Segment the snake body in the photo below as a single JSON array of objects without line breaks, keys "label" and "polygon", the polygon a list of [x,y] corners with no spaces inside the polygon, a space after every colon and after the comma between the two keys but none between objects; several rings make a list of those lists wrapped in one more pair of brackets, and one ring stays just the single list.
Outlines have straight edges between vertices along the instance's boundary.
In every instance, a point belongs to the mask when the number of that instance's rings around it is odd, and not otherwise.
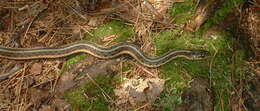
[{"label": "snake body", "polygon": [[179,50],[171,51],[159,57],[154,57],[154,58],[146,56],[143,51],[142,51],[134,45],[135,44],[124,42],[126,43],[121,43],[114,45],[110,47],[105,47],[89,42],[78,42],[74,43],[58,47],[42,48],[11,48],[1,47],[0,45],[0,58],[3,58],[17,60],[43,59],[44,58],[59,58],[69,56],[78,53],[86,53],[101,59],[109,59],[113,58],[118,57],[121,55],[129,55],[132,57],[141,64],[148,67],[158,67],[174,59],[179,58],[184,58],[192,60],[199,60],[207,58],[209,56],[209,52],[202,50]]}]

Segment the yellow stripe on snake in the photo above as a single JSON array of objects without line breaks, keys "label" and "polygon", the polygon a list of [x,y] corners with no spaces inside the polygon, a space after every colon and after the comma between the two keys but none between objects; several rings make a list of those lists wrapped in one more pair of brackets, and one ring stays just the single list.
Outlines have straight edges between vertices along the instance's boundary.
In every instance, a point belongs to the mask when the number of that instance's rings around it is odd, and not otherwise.
[{"label": "yellow stripe on snake", "polygon": [[48,58],[59,58],[68,56],[79,53],[86,53],[101,59],[110,59],[118,57],[121,55],[129,55],[132,57],[141,64],[148,67],[158,67],[174,59],[179,58],[185,58],[191,60],[200,60],[205,59],[210,56],[209,52],[202,50],[180,50],[170,51],[167,53],[159,57],[151,58],[144,54],[144,52],[131,43],[120,43],[116,45],[109,47],[105,47],[89,42],[77,42],[75,43],[74,43],[58,47],[42,48],[12,48],[0,47],[0,58],[7,58],[5,59],[21,60],[39,59]]}]

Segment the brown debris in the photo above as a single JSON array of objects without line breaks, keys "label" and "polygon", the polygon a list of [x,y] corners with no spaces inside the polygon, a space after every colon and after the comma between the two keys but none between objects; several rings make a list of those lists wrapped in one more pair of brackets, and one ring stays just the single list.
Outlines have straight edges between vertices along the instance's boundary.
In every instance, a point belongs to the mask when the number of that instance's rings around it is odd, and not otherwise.
[{"label": "brown debris", "polygon": [[[260,15],[259,6],[260,4],[258,2],[254,2],[250,3],[246,2],[243,7],[242,10],[241,16],[240,23],[238,27],[239,27],[239,31],[237,34],[241,40],[245,45],[250,47],[250,49],[253,53],[255,56],[256,60],[260,60],[260,33],[259,35],[260,30],[259,25],[260,27]],[[255,4],[252,4],[253,3]]]},{"label": "brown debris", "polygon": [[41,74],[42,70],[42,64],[38,63],[34,63],[31,68],[30,71],[31,74]]},{"label": "brown debris", "polygon": [[[113,73],[114,67],[119,63],[115,60],[107,60],[109,61],[99,62],[95,63],[91,65],[89,65],[88,61],[83,62],[79,63],[71,70],[62,74],[60,78],[56,87],[57,91],[56,95],[57,94],[60,97],[67,91],[74,89],[82,85],[91,78],[89,78],[89,76],[91,77],[93,78],[100,75],[109,75]],[[90,75],[88,76],[86,75]]]},{"label": "brown debris", "polygon": [[251,84],[251,89],[248,90],[250,91],[245,91],[243,92],[243,96],[245,99],[244,98],[245,102],[244,103],[248,110],[249,111],[257,111],[255,110],[260,109],[260,77],[257,77],[251,81],[249,81],[250,86]]},{"label": "brown debris", "polygon": [[2,81],[10,78],[17,72],[22,68],[20,67],[22,66],[18,65],[14,67],[9,71],[9,72],[1,74],[0,72],[1,75],[0,76],[0,83]]},{"label": "brown debris", "polygon": [[250,78],[248,78],[248,80],[237,81],[236,84],[237,82],[236,88],[236,92],[232,94],[231,99],[231,107],[232,111],[258,111],[259,108],[260,110],[260,76],[254,76]]},{"label": "brown debris", "polygon": [[48,106],[42,105],[42,107],[38,110],[41,111],[52,111],[54,110],[50,107],[52,106]]},{"label": "brown debris", "polygon": [[[132,38],[133,41],[137,41],[142,43],[142,49],[146,52],[154,51],[150,29],[165,28],[173,28],[172,22],[166,12],[173,2],[183,1],[181,0],[171,0],[159,1],[149,0],[149,6],[145,5],[143,1],[140,2],[124,0],[98,0],[90,4],[88,0],[78,0],[74,1],[68,0],[42,0],[38,1],[24,0],[25,1],[14,0],[11,2],[7,0],[0,0],[0,42],[1,46],[17,48],[54,47],[82,40],[87,33],[91,35],[90,31],[107,21],[114,19],[121,19],[133,24],[136,28],[136,32],[138,32],[138,37]],[[86,60],[96,63],[92,65],[80,63],[69,71],[61,75],[59,75],[66,58],[62,59],[37,60],[21,61],[16,61],[0,59],[0,70],[6,73],[17,64],[24,65],[21,69],[10,77],[6,78],[4,81],[0,81],[0,94],[5,96],[0,96],[0,110],[53,110],[53,108],[63,109],[70,108],[60,97],[67,91],[75,88],[83,83],[91,77],[103,74],[110,74],[116,71],[112,68],[117,65],[118,61],[114,60],[94,62],[97,60],[90,57]],[[132,65],[135,66],[130,76],[135,75],[145,77],[158,77],[158,69],[151,70],[137,65]],[[108,46],[117,37],[110,36],[112,37],[104,37],[104,41]],[[57,101],[53,100],[53,95],[58,96]],[[51,104],[63,104],[60,106],[54,106]],[[85,76],[89,73],[89,77]],[[60,80],[56,79],[60,76]],[[5,65],[10,63],[12,65]],[[55,88],[57,92],[54,91]]]},{"label": "brown debris", "polygon": [[32,102],[34,104],[38,104],[44,101],[49,95],[50,94],[46,91],[40,89],[34,88],[30,88],[28,91],[28,95],[32,97],[29,98],[31,99],[30,102]]},{"label": "brown debris", "polygon": [[209,84],[207,80],[201,78],[197,78],[193,80],[191,84],[191,87],[185,90],[184,91],[182,95],[183,103],[175,110],[178,111],[214,111],[213,98],[212,93],[211,95]]},{"label": "brown debris", "polygon": [[124,83],[119,86],[120,87],[114,90],[116,96],[118,97],[116,105],[117,104],[121,106],[121,107],[128,106],[129,109],[129,105],[132,107],[136,107],[145,104],[150,103],[150,104],[154,102],[160,94],[163,91],[164,87],[165,80],[157,78],[153,78],[143,79],[139,78],[141,79],[126,79]]},{"label": "brown debris", "polygon": [[195,15],[195,17],[189,22],[185,28],[186,30],[191,32],[195,32],[200,28],[202,24],[204,24],[207,19],[213,14],[214,14],[214,13],[218,7],[222,5],[225,1],[226,0],[199,0],[199,1]]},{"label": "brown debris", "polygon": [[222,22],[209,28],[203,35],[205,37],[212,37],[212,38],[216,37],[216,34],[222,30],[229,30],[231,26],[232,27],[238,27],[240,14],[239,10],[236,6],[224,19]]},{"label": "brown debris", "polygon": [[49,103],[59,111],[72,111],[72,109],[71,105],[67,103],[64,99],[54,98],[56,99],[54,99]]}]

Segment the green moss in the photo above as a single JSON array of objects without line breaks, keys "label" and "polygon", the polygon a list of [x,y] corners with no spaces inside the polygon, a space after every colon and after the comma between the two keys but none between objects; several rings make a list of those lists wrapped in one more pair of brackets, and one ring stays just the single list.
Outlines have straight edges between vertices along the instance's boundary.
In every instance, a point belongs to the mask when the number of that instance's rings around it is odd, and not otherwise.
[{"label": "green moss", "polygon": [[86,56],[85,54],[80,54],[78,55],[74,55],[69,59],[64,63],[66,64],[62,67],[61,72],[61,74],[65,72],[66,71],[67,71],[74,65],[82,60],[83,60],[87,57]]},{"label": "green moss", "polygon": [[[217,38],[208,38],[199,36],[199,34],[193,34],[185,32],[181,33],[181,36],[178,36],[181,29],[176,29],[174,30],[162,32],[158,34],[155,34],[155,42],[157,49],[157,55],[161,55],[166,52],[170,50],[187,49],[200,49],[209,51],[212,57],[207,60],[196,61],[192,61],[183,59],[179,59],[172,61],[161,67],[161,73],[163,78],[170,78],[166,84],[166,88],[164,92],[161,97],[161,101],[157,101],[159,102],[155,104],[159,104],[166,108],[171,105],[173,108],[168,110],[174,110],[174,107],[170,104],[174,103],[176,104],[180,103],[180,95],[183,89],[189,87],[189,82],[194,78],[199,77],[208,78],[211,82],[212,88],[215,92],[217,96],[217,103],[220,105],[222,101],[226,105],[225,108],[228,108],[228,101],[230,94],[233,90],[233,87],[229,80],[232,75],[233,66],[232,59],[233,54],[232,53],[232,45],[234,41],[230,36],[232,36],[227,32],[220,32]],[[244,52],[241,50],[239,50],[236,55],[236,62],[241,64],[236,64],[236,67],[243,67]],[[172,90],[176,90],[175,92]]]},{"label": "green moss", "polygon": [[85,85],[79,88],[74,91],[69,92],[66,94],[66,98],[72,106],[73,110],[75,110],[79,109],[83,111],[108,111],[109,109],[110,102],[109,99],[110,97],[114,98],[113,91],[113,90],[115,87],[115,85],[118,80],[115,78],[113,78],[105,76],[99,76],[93,79],[95,80],[100,87],[99,87],[92,82],[93,81],[88,81]]},{"label": "green moss", "polygon": [[109,22],[100,26],[99,28],[91,32],[92,35],[87,35],[85,39],[89,41],[95,42],[97,43],[101,43],[100,37],[108,36],[113,35],[117,36],[116,40],[114,41],[117,42],[123,42],[127,40],[128,38],[133,36],[134,34],[134,32],[133,27],[130,26],[123,23],[124,22],[118,21],[113,21]]},{"label": "green moss", "polygon": [[213,26],[221,23],[230,12],[232,12],[233,9],[237,6],[245,1],[246,0],[227,0],[220,9],[215,12],[212,17],[209,18],[206,23],[202,26],[198,32],[201,33],[205,33],[203,32],[207,31],[207,29]]},{"label": "green moss", "polygon": [[169,82],[168,80],[166,88],[164,90],[161,95],[159,99],[157,99],[154,105],[153,105],[155,109],[157,109],[163,111],[174,111],[177,106],[182,103],[182,100],[180,95],[183,89],[187,87],[186,83],[184,83],[188,81],[185,80],[181,82]]},{"label": "green moss", "polygon": [[[184,2],[176,3],[169,9],[169,13],[174,19],[177,24],[184,24],[188,22],[194,15],[196,10],[196,6],[198,1],[196,0],[185,0]],[[215,12],[199,30],[200,34],[205,32],[208,28],[221,23],[224,19],[232,10],[233,9],[239,4],[244,2],[246,0],[227,0],[220,8],[220,9]]]},{"label": "green moss", "polygon": [[224,17],[225,17],[231,12],[232,12],[233,9],[241,3],[245,1],[243,0],[228,0],[228,1],[224,3],[222,7],[218,10],[216,12],[213,16],[213,17],[210,18],[207,23],[212,23],[213,25],[221,23],[224,19]]},{"label": "green moss", "polygon": [[[74,91],[70,92],[66,95],[68,102],[72,105],[73,109],[73,110],[77,110],[79,108],[83,111],[91,110],[92,111],[108,111],[109,109],[108,105],[110,105],[110,103],[107,99],[108,97],[104,95],[100,88],[99,88],[90,81],[89,81],[82,87]],[[84,39],[95,43],[102,44],[101,39],[101,37],[113,35],[117,36],[117,37],[114,42],[123,42],[127,40],[130,37],[134,35],[133,27],[127,25],[119,21],[111,21],[98,27],[97,29],[90,32],[93,35],[87,35]],[[99,85],[102,89],[104,89],[107,94],[111,97],[113,97],[113,90],[115,86],[112,82],[113,80],[114,84],[117,81],[116,78],[102,77],[98,77],[94,79]],[[86,54],[78,54],[80,55],[75,55],[68,60],[63,67],[62,72],[61,70],[62,73],[68,70],[72,66],[87,57]],[[91,97],[87,98],[84,95],[85,92],[87,95],[91,95]]]},{"label": "green moss", "polygon": [[[169,79],[166,83],[165,89],[159,98],[153,106],[161,110],[168,111],[172,111],[182,102],[181,95],[183,89],[189,87],[189,83],[196,77],[201,77],[209,79],[215,96],[216,110],[229,110],[229,100],[230,94],[234,91],[234,87],[230,80],[231,77],[238,79],[244,76],[243,71],[245,70],[244,65],[245,53],[243,49],[240,49],[233,55],[232,46],[234,41],[229,33],[224,31],[219,33],[217,38],[210,38],[202,37],[202,34],[210,27],[222,22],[224,17],[229,13],[233,7],[244,0],[230,0],[208,20],[197,33],[191,34],[192,33],[183,32],[181,28],[179,28],[154,34],[155,41],[158,56],[170,50],[187,49],[200,49],[209,51],[212,56],[208,60],[196,61],[191,61],[183,59],[178,59],[168,63],[160,68],[162,78]],[[108,110],[107,106],[109,103],[102,94],[99,89],[88,83],[87,85],[75,91],[68,94],[68,99],[74,108],[80,107],[80,109],[88,110]],[[115,35],[118,37],[114,42],[122,42],[128,40],[128,38],[134,36],[133,28],[119,21],[113,21],[103,25],[90,33],[93,35],[87,35],[85,40],[87,40],[101,44],[100,37]],[[175,19],[177,24],[184,24],[191,18],[195,11],[196,0],[186,0],[184,3],[175,3],[169,11],[171,16]],[[107,83],[107,79],[102,79],[100,84],[103,88],[101,89],[108,89],[107,93],[113,96],[112,90],[114,85]],[[84,98],[83,93],[87,92],[93,95],[92,99]],[[131,66],[127,66],[122,70],[129,70]],[[71,64],[78,60],[71,60]],[[235,57],[235,59],[231,58]]]},{"label": "green moss", "polygon": [[[128,38],[133,36],[134,34],[133,27],[127,25],[120,21],[112,21],[102,25],[95,30],[91,31],[91,35],[87,35],[84,39],[88,41],[90,41],[98,44],[102,44],[101,39],[101,37],[112,35],[118,36],[117,37],[115,41],[116,42],[123,42],[127,40]],[[86,58],[87,56],[85,54],[81,54],[79,55],[75,55],[70,58],[65,64],[62,69],[61,72],[62,73],[66,71],[72,66],[82,60]]]},{"label": "green moss", "polygon": [[192,16],[195,11],[196,5],[196,0],[186,0],[185,2],[175,3],[169,10],[170,15],[172,16],[177,24],[182,24],[187,22]]}]

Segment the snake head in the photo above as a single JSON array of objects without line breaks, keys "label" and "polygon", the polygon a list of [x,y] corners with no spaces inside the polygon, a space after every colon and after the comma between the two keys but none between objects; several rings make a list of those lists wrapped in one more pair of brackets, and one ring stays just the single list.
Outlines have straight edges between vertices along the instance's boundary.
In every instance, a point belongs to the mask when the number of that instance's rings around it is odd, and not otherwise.
[{"label": "snake head", "polygon": [[210,53],[208,51],[202,50],[195,50],[191,51],[191,52],[189,56],[191,57],[189,58],[193,60],[197,60],[208,59],[206,58],[210,57]]}]

